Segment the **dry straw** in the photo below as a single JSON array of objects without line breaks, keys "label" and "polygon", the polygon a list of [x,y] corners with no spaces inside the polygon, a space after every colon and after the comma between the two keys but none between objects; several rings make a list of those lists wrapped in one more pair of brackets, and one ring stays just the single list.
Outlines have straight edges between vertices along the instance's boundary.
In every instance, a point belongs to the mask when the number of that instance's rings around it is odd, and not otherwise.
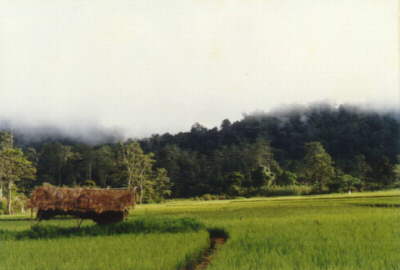
[{"label": "dry straw", "polygon": [[135,194],[134,190],[128,189],[103,189],[81,188],[53,187],[55,186],[41,186],[34,190],[28,202],[28,208],[45,211],[49,210],[82,212],[93,212],[99,214],[109,211],[113,211],[118,212],[128,210],[131,206],[135,204]]}]

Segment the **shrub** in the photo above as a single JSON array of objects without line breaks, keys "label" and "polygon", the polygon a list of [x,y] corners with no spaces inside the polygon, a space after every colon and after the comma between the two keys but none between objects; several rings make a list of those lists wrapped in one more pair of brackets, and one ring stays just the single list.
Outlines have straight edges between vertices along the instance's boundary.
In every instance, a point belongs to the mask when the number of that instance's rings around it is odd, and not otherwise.
[{"label": "shrub", "polygon": [[333,182],[329,184],[329,189],[330,191],[339,192],[345,192],[357,190],[360,190],[361,188],[362,181],[358,178],[348,174],[340,174],[335,178]]},{"label": "shrub", "polygon": [[202,200],[206,201],[213,200],[226,200],[231,199],[236,197],[224,194],[217,195],[213,194],[210,194],[206,193],[199,197],[195,197],[192,199],[197,200]]},{"label": "shrub", "polygon": [[6,200],[5,199],[1,199],[0,197],[0,210],[5,210],[6,208]]},{"label": "shrub", "polygon": [[[13,196],[12,205],[12,211],[13,213],[17,213],[24,212],[25,210],[26,199],[27,199],[23,194],[19,194],[15,193]],[[4,198],[0,199],[0,215],[3,214],[7,213],[7,200]]]},{"label": "shrub", "polygon": [[42,225],[40,224],[32,226],[31,229],[23,231],[5,231],[0,230],[0,240],[11,239],[15,239],[19,240],[26,239],[33,239],[54,238],[80,236],[98,236],[124,234],[135,233],[170,233],[193,232],[205,229],[204,225],[198,221],[192,218],[182,217],[183,218],[161,217],[140,217],[132,220],[114,224],[106,225],[96,225],[86,226],[79,228],[73,227],[66,228],[49,225]]},{"label": "shrub", "polygon": [[279,196],[298,195],[306,195],[311,194],[313,190],[312,186],[304,185],[293,185],[281,186],[275,185],[273,186],[267,187],[263,187],[261,190],[259,195],[266,196]]},{"label": "shrub", "polygon": [[207,230],[209,233],[210,237],[218,237],[227,239],[229,238],[229,234],[225,229],[216,227],[210,227],[212,228],[207,228]]},{"label": "shrub", "polygon": [[209,201],[210,200],[217,200],[219,199],[218,195],[210,194],[206,193],[208,194],[204,194],[201,196],[200,197],[201,200]]},{"label": "shrub", "polygon": [[283,171],[281,175],[278,177],[277,182],[280,185],[295,185],[297,182],[297,176],[296,174],[289,171]]},{"label": "shrub", "polygon": [[93,180],[88,179],[90,180],[85,180],[82,185],[82,186],[87,187],[96,187],[96,182]]},{"label": "shrub", "polygon": [[24,213],[26,209],[25,210],[27,198],[25,195],[21,194],[18,194],[14,196],[13,201],[12,207],[13,209],[13,213]]},{"label": "shrub", "polygon": [[396,189],[400,188],[400,181],[396,181],[392,184],[391,184],[389,188]]}]

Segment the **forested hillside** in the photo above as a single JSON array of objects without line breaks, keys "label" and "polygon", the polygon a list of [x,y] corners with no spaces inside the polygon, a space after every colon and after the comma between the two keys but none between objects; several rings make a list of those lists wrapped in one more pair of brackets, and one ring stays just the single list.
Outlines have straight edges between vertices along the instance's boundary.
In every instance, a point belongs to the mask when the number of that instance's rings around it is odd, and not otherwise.
[{"label": "forested hillside", "polygon": [[[257,193],[261,187],[275,185],[304,184],[313,186],[321,180],[325,191],[337,191],[344,188],[351,177],[356,178],[351,181],[357,188],[372,189],[386,187],[394,184],[399,169],[396,165],[400,147],[399,123],[394,114],[364,110],[351,106],[315,105],[307,108],[292,109],[272,114],[264,113],[257,113],[244,116],[242,120],[232,123],[227,119],[223,120],[220,128],[207,129],[199,124],[193,125],[191,131],[173,136],[166,134],[161,136],[157,135],[142,141],[142,145],[145,150],[156,154],[157,166],[165,167],[174,181],[174,193],[178,196],[192,196],[204,193],[230,193],[231,188],[238,189],[238,193]],[[326,174],[333,166],[333,172],[319,181],[315,175],[307,175],[314,165],[316,173]],[[310,155],[314,155],[314,160],[306,160]],[[323,162],[324,157],[330,159]]]},{"label": "forested hillside", "polygon": [[[191,197],[212,194],[222,197],[263,195],[300,194],[379,189],[400,186],[400,167],[398,159],[400,152],[400,126],[395,114],[363,110],[350,106],[316,105],[272,113],[257,113],[246,115],[241,120],[232,123],[227,119],[222,121],[221,126],[209,129],[197,123],[193,125],[190,131],[173,135],[169,134],[156,135],[137,141],[130,140],[119,143],[106,143],[93,145],[66,138],[49,137],[44,140],[28,144],[26,139],[15,136],[14,141],[6,131],[2,133],[2,153],[0,157],[6,157],[5,149],[22,149],[24,156],[36,170],[36,178],[20,176],[14,177],[17,191],[28,193],[34,186],[49,183],[53,185],[115,187],[138,185],[142,187],[144,201],[152,201],[170,197]],[[7,176],[3,172],[2,181],[3,190],[7,190]]]}]

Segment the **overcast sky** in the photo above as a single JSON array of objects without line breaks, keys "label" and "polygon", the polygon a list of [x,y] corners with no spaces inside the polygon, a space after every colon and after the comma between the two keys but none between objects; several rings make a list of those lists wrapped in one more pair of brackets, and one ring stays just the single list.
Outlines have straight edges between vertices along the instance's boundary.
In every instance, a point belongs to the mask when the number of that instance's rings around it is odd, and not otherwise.
[{"label": "overcast sky", "polygon": [[187,131],[194,122],[199,122],[209,127],[218,126],[223,118],[238,120],[242,114],[260,110],[267,111],[283,104],[304,103],[326,100],[336,103],[362,103],[399,105],[399,0],[117,0],[113,1],[105,0],[1,0],[0,5],[0,118],[10,119],[16,123],[67,125],[69,129],[75,124],[95,123],[102,126],[123,128],[132,136],[143,136],[157,133]]}]

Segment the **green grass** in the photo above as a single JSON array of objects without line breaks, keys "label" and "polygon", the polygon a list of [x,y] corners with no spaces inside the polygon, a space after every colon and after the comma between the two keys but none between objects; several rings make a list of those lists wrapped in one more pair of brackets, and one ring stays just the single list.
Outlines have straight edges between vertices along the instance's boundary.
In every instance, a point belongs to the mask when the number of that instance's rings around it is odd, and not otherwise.
[{"label": "green grass", "polygon": [[110,269],[135,269],[152,270],[179,269],[185,262],[185,258],[189,259],[199,254],[208,244],[206,231],[194,233],[166,234],[155,233],[150,234],[116,235],[112,236],[94,237],[52,239],[28,241],[6,241],[1,243],[0,254],[0,269],[9,270],[20,270],[24,269],[28,270],[83,269],[109,270]]},{"label": "green grass", "polygon": [[191,218],[153,217],[144,217],[143,216],[113,225],[101,226],[90,224],[80,228],[72,227],[74,223],[70,220],[58,220],[39,225],[35,225],[31,228],[28,227],[29,221],[22,219],[9,221],[2,219],[8,229],[11,223],[24,223],[26,227],[23,231],[19,225],[17,231],[1,229],[0,232],[0,269],[36,269],[40,270],[67,269],[175,269],[181,268],[191,260],[200,256],[203,250],[208,247],[208,233],[204,230],[204,225]]},{"label": "green grass", "polygon": [[36,239],[76,237],[99,236],[105,236],[135,233],[176,233],[197,231],[204,229],[204,225],[192,218],[180,218],[158,217],[139,217],[132,220],[110,225],[92,225],[81,227],[62,227],[51,225],[34,224],[28,229],[20,231],[0,230],[0,240],[13,240]]},{"label": "green grass", "polygon": [[4,234],[0,241],[0,269],[129,269],[182,269],[182,266],[195,259],[208,245],[208,229],[211,234],[229,236],[229,240],[217,252],[208,268],[212,270],[227,269],[305,269],[340,269],[344,270],[357,269],[400,269],[400,191],[395,191],[321,195],[320,196],[259,198],[219,201],[202,201],[178,200],[159,205],[149,205],[139,206],[133,211],[129,221],[112,229],[102,229],[87,221],[81,233],[74,232],[75,221],[67,219],[61,219],[44,222],[38,237],[14,237],[18,235],[26,235],[30,230],[31,221],[19,217],[12,219],[0,216],[0,229]]},{"label": "green grass", "polygon": [[232,238],[215,258],[210,269],[400,269],[400,257],[398,253],[400,246],[399,214],[391,209],[351,209],[351,207],[339,207],[331,208],[320,205],[309,206],[305,209],[289,205],[272,206],[265,210],[254,211],[253,216],[230,222],[228,229]]}]

